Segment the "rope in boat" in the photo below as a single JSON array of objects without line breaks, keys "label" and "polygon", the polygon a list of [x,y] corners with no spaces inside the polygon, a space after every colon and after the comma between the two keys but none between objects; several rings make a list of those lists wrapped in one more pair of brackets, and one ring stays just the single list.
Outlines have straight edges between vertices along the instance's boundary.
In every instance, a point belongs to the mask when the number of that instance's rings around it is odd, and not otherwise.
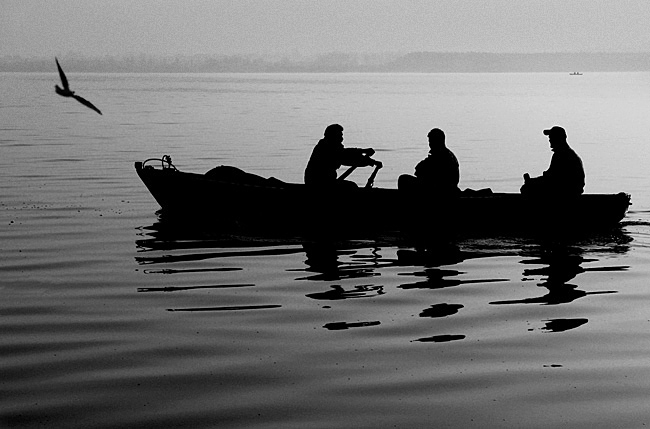
[{"label": "rope in boat", "polygon": [[176,171],[178,171],[176,167],[173,165],[172,161],[171,156],[167,155],[164,155],[160,158],[150,158],[145,160],[142,164],[143,168],[148,162],[153,161],[158,161],[161,163],[161,167],[163,170],[168,169],[172,169]]}]

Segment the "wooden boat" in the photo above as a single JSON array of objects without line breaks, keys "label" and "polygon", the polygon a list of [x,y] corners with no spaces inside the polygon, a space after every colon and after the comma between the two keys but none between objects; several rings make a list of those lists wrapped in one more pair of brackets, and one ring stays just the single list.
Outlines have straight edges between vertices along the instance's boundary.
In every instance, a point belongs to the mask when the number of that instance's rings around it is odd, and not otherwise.
[{"label": "wooden boat", "polygon": [[255,229],[264,229],[321,232],[325,233],[340,232],[406,231],[415,234],[429,233],[438,234],[494,234],[528,232],[568,232],[602,230],[614,227],[623,219],[630,204],[630,196],[624,193],[612,194],[585,194],[575,198],[546,200],[524,196],[517,193],[493,193],[488,190],[478,191],[466,190],[453,199],[433,198],[397,190],[367,186],[363,188],[342,188],[335,191],[315,191],[303,184],[287,183],[274,178],[263,178],[229,166],[218,167],[205,174],[178,171],[167,157],[134,163],[137,173],[161,208],[163,213],[183,217],[186,221],[203,220],[228,225],[244,226]]}]

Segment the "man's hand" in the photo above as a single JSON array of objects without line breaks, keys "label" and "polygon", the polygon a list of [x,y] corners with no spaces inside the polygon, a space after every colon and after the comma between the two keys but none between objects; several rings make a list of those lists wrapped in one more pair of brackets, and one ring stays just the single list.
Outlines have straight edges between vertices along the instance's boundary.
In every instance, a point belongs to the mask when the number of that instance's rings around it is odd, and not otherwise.
[{"label": "man's hand", "polygon": [[374,155],[375,151],[375,150],[371,148],[367,148],[363,150],[363,151],[366,156],[371,157]]}]

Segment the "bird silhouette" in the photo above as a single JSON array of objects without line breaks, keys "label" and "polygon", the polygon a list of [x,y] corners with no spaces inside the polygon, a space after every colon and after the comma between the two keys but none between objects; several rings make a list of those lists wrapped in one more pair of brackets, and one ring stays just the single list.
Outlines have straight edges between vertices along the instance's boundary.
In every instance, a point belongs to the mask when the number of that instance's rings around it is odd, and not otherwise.
[{"label": "bird silhouette", "polygon": [[56,93],[64,97],[71,97],[73,98],[82,104],[102,115],[101,111],[89,101],[75,94],[75,92],[70,90],[68,81],[59,63],[57,58],[55,56],[55,59],[60,77],[63,88],[62,88],[55,84],[55,89]]}]

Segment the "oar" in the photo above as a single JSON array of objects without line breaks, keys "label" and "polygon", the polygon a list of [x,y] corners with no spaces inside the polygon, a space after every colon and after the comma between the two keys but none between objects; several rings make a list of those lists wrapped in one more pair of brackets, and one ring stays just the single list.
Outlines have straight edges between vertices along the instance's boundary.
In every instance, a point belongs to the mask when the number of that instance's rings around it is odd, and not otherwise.
[{"label": "oar", "polygon": [[337,180],[345,180],[357,167],[358,166],[353,166],[351,167],[343,173],[341,175]]},{"label": "oar", "polygon": [[382,166],[381,164],[377,164],[375,167],[375,168],[368,180],[365,186],[366,189],[372,188],[373,184],[374,184],[374,180],[377,174],[379,169],[383,167]]}]

